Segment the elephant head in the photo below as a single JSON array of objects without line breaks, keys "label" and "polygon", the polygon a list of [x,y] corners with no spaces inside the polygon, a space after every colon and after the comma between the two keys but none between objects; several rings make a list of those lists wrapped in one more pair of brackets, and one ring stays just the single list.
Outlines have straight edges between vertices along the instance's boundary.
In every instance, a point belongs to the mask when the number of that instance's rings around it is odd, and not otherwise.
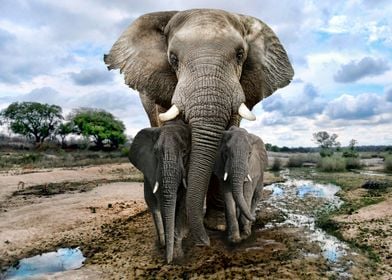
[{"label": "elephant head", "polygon": [[186,201],[191,233],[197,244],[208,245],[209,240],[203,225],[203,206],[218,147],[224,130],[233,125],[238,126],[241,118],[254,119],[254,115],[249,110],[262,99],[269,96],[276,90],[289,84],[294,74],[286,52],[274,32],[263,22],[253,17],[225,12],[221,10],[198,9],[179,12],[174,11],[153,13],[144,15],[135,20],[131,25],[120,37],[104,59],[109,69],[119,69],[124,74],[126,83],[146,96],[162,107],[169,109],[167,113],[161,114],[159,118],[163,121],[171,119],[180,114],[191,127],[192,141],[188,179],[188,188]]},{"label": "elephant head", "polygon": [[[166,260],[170,263],[173,258],[173,251],[175,230],[176,222],[180,222],[177,217],[185,214],[185,209],[179,209],[177,201],[185,199],[185,197],[178,197],[177,194],[183,194],[184,190],[179,188],[181,185],[186,188],[187,163],[190,151],[190,129],[181,121],[172,121],[159,128],[147,128],[140,131],[136,136],[133,142],[130,150],[129,159],[133,165],[144,173],[145,187],[147,182],[147,186],[154,187],[149,190],[145,190],[145,196],[146,200],[153,199],[146,196],[156,196],[159,201],[159,205],[163,223],[166,250]],[[185,225],[176,225],[182,229]]]}]

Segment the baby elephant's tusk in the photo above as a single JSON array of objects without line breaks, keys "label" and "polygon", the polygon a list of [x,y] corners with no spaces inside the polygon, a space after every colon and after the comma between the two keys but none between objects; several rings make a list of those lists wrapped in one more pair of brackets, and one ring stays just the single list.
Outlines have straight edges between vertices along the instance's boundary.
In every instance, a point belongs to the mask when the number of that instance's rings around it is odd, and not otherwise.
[{"label": "baby elephant's tusk", "polygon": [[156,182],[153,189],[153,193],[155,194],[157,192],[159,185],[158,181],[156,181]]}]

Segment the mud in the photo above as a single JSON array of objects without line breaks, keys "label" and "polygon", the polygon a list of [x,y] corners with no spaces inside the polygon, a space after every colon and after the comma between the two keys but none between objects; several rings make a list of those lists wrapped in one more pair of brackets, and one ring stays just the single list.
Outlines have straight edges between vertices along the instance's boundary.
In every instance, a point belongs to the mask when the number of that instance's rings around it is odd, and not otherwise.
[{"label": "mud", "polygon": [[[129,170],[117,171],[118,166],[112,165],[101,172],[94,169],[83,169],[78,172],[92,172],[93,176],[69,182],[68,171],[52,170],[55,174],[67,174],[65,177],[58,176],[54,182],[50,175],[45,182],[41,172],[28,174],[30,181],[25,178],[27,187],[22,190],[15,185],[1,186],[4,199],[0,201],[4,206],[4,212],[0,213],[0,266],[4,270],[22,258],[34,256],[41,253],[55,251],[59,248],[80,248],[86,258],[85,265],[77,270],[57,273],[49,276],[56,279],[228,279],[370,279],[378,279],[368,259],[358,250],[354,250],[348,254],[330,257],[324,254],[319,241],[309,238],[309,225],[290,223],[291,215],[304,212],[316,204],[325,205],[314,195],[321,192],[310,192],[306,189],[299,195],[295,189],[290,190],[296,198],[287,205],[299,213],[288,212],[272,199],[276,196],[288,194],[285,186],[280,186],[281,190],[276,193],[274,188],[265,191],[264,196],[265,203],[258,213],[257,221],[251,237],[241,244],[234,246],[228,243],[224,232],[208,231],[211,241],[211,247],[194,247],[189,239],[184,240],[185,258],[170,265],[165,264],[162,248],[157,247],[153,223],[144,203],[142,184],[125,182],[96,184],[98,178],[108,178],[112,173],[114,181],[119,176],[123,178]],[[49,195],[42,193],[42,185],[52,184],[54,191]],[[267,179],[269,183],[278,179],[268,172]],[[13,182],[18,182],[18,178],[12,178]],[[350,265],[339,266],[339,262]],[[336,269],[344,266],[343,270]]]}]

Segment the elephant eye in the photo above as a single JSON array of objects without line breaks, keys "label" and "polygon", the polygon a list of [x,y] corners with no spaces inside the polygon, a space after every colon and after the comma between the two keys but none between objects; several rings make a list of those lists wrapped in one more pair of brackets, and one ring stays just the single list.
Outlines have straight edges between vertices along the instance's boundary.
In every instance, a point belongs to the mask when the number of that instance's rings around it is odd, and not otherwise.
[{"label": "elephant eye", "polygon": [[243,61],[244,55],[244,50],[241,48],[237,50],[236,55],[237,62],[240,63]]},{"label": "elephant eye", "polygon": [[177,56],[173,53],[170,53],[169,57],[169,61],[172,67],[176,70],[177,70],[178,66],[178,60]]}]

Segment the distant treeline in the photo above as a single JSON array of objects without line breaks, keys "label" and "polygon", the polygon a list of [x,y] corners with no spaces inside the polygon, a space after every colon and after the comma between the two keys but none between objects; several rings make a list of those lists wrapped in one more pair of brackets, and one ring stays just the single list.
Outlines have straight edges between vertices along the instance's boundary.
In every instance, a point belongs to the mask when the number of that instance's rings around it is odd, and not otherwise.
[{"label": "distant treeline", "polygon": [[[266,144],[266,148],[268,151],[277,152],[298,153],[318,153],[322,150],[321,149],[320,147],[292,147],[290,148],[285,146],[281,147],[267,143]],[[364,145],[360,146],[355,146],[356,151],[359,152],[386,152],[391,151],[392,153],[392,145]],[[346,147],[341,147],[337,148],[337,151],[342,150],[346,148],[348,148],[348,146]]]}]

